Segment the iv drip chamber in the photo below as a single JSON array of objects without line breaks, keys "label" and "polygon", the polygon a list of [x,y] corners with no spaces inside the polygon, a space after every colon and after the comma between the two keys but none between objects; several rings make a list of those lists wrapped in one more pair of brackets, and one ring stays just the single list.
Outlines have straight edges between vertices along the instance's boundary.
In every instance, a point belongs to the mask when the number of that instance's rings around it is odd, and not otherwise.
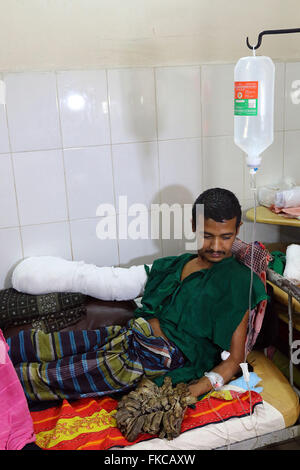
[{"label": "iv drip chamber", "polygon": [[267,56],[253,56],[240,58],[234,69],[234,143],[243,150],[247,154],[246,162],[249,168],[257,169],[260,165],[261,161],[261,153],[267,149],[272,143],[274,139],[274,93],[275,67],[273,61]]}]

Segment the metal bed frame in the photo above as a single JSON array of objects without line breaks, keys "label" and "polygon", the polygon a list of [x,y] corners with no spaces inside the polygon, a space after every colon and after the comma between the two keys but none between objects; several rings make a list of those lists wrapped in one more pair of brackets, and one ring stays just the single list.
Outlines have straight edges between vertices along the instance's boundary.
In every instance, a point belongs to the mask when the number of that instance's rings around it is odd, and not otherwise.
[{"label": "metal bed frame", "polygon": [[292,298],[295,298],[300,304],[300,287],[294,284],[290,281],[274,271],[269,268],[267,270],[267,279],[286,293],[288,294],[288,320],[289,342],[289,369],[290,383],[296,393],[300,396],[300,390],[294,385],[293,374],[293,364],[292,360],[293,346],[293,317]]},{"label": "metal bed frame", "polygon": [[[296,285],[271,269],[267,267],[267,280],[271,282],[288,294],[288,316],[289,348],[290,355],[289,360],[289,378],[290,384],[300,398],[300,390],[294,385],[292,356],[293,348],[292,346],[293,342],[293,319],[292,298],[294,298],[300,303],[300,288]],[[234,443],[229,446],[223,446],[215,450],[250,450],[262,448],[269,445],[289,440],[300,436],[300,421],[299,416],[297,421],[293,426],[253,438],[244,440],[240,442]]]}]

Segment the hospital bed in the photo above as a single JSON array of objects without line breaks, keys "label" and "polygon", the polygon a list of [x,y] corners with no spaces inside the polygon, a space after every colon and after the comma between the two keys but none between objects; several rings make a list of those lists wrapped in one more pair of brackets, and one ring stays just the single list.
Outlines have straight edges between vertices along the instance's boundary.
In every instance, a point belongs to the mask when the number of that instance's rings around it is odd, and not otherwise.
[{"label": "hospital bed", "polygon": [[[269,444],[290,439],[300,435],[300,426],[298,422],[299,412],[299,397],[289,382],[274,364],[264,355],[263,351],[253,350],[248,357],[248,362],[253,366],[253,370],[263,380],[257,385],[262,385],[263,389],[262,393],[263,403],[255,406],[252,416],[234,418],[187,431],[171,441],[155,438],[140,442],[129,447],[118,447],[117,450],[183,450],[220,449],[257,449]],[[101,326],[116,324],[125,325],[132,315],[137,303],[133,301],[104,301],[88,297],[86,301],[86,315],[76,324],[64,330],[94,329]],[[22,329],[29,329],[31,325],[8,328],[4,333],[6,337],[11,336]],[[234,387],[234,390],[243,390]],[[227,384],[226,388],[230,388]]]}]

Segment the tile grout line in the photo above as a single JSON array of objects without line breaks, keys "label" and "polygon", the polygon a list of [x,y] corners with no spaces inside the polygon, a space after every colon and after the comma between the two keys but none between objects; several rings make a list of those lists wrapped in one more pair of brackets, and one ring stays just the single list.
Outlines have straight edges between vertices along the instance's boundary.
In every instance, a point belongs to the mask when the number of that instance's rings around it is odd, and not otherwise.
[{"label": "tile grout line", "polygon": [[[161,190],[162,192],[161,183],[161,179],[160,158],[159,138],[158,125],[158,107],[157,86],[157,74],[156,72],[157,68],[153,67],[154,87],[155,113],[155,117],[156,135],[157,157],[158,180],[159,202],[160,206],[161,204]],[[162,239],[160,239],[160,251],[162,256],[164,256],[164,252],[163,243]],[[152,216],[153,215],[150,215],[150,221]]]},{"label": "tile grout line", "polygon": [[66,172],[65,163],[64,153],[63,136],[61,118],[60,106],[59,99],[58,78],[58,74],[59,73],[55,72],[56,97],[56,103],[58,115],[58,123],[61,142],[62,146],[61,150],[61,154],[63,169],[64,177],[65,195],[67,214],[67,221],[69,233],[70,250],[71,254],[71,259],[74,260],[74,254],[72,238],[70,219],[69,203],[68,192],[68,188]]},{"label": "tile grout line", "polygon": [[115,173],[114,168],[113,147],[112,138],[111,115],[111,106],[110,99],[109,88],[108,69],[105,69],[106,79],[106,92],[108,107],[108,113],[109,133],[109,137],[110,145],[109,143],[110,151],[110,156],[112,173],[113,191],[115,211],[116,223],[116,234],[117,248],[118,264],[120,267],[121,261],[120,257],[119,232],[119,221],[117,216],[116,195]]},{"label": "tile grout line", "polygon": [[284,76],[283,87],[284,93],[283,112],[283,125],[284,129],[283,138],[283,155],[282,172],[282,176],[284,179],[285,169],[285,165],[286,145],[286,129],[285,131],[286,123],[286,78],[287,80],[286,73],[286,64],[284,63]]},{"label": "tile grout line", "polygon": [[202,98],[203,78],[203,70],[201,64],[199,67],[200,81],[199,86],[200,84],[200,103],[201,123],[201,174],[201,192],[203,192],[204,188],[204,149],[203,128],[203,102]]},{"label": "tile grout line", "polygon": [[[191,67],[200,66],[212,66],[235,65],[237,61],[215,62],[207,62],[202,62],[194,63],[170,64],[166,64],[136,65],[113,66],[107,65],[101,67],[93,66],[88,66],[83,68],[79,67],[66,68],[60,67],[41,69],[36,68],[28,70],[26,69],[14,70],[4,69],[0,71],[3,75],[12,74],[18,74],[31,72],[34,73],[64,72],[74,72],[89,71],[114,70],[119,70],[146,69],[150,69],[154,67],[165,68]],[[274,58],[273,61],[275,63],[297,63],[299,62],[298,58],[297,60],[292,58],[284,60],[280,58]]]},{"label": "tile grout line", "polygon": [[[24,250],[24,244],[23,240],[22,231],[20,211],[18,196],[17,189],[15,171],[14,160],[13,155],[11,139],[9,124],[8,116],[8,112],[6,104],[6,98],[5,101],[4,107],[5,111],[5,121],[6,119],[7,132],[9,147],[10,163],[12,171],[14,188],[14,192],[17,212],[18,222],[19,223],[18,227],[21,249],[22,257],[23,259],[25,255]],[[7,95],[7,89],[6,91],[6,97]],[[3,79],[4,81],[4,77],[2,77]]]}]

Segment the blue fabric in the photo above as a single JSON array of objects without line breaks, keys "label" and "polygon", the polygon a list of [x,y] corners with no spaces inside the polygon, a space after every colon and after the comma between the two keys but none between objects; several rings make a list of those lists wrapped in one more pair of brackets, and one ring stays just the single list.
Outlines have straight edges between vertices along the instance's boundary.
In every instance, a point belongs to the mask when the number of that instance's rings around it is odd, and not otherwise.
[{"label": "blue fabric", "polygon": [[[250,372],[249,387],[250,390],[255,392],[260,393],[263,391],[263,387],[256,387],[256,385],[263,379],[259,378],[255,372]],[[237,386],[246,390],[248,390],[248,386],[246,382],[245,381],[243,376],[240,377],[228,383],[231,385]]]}]

